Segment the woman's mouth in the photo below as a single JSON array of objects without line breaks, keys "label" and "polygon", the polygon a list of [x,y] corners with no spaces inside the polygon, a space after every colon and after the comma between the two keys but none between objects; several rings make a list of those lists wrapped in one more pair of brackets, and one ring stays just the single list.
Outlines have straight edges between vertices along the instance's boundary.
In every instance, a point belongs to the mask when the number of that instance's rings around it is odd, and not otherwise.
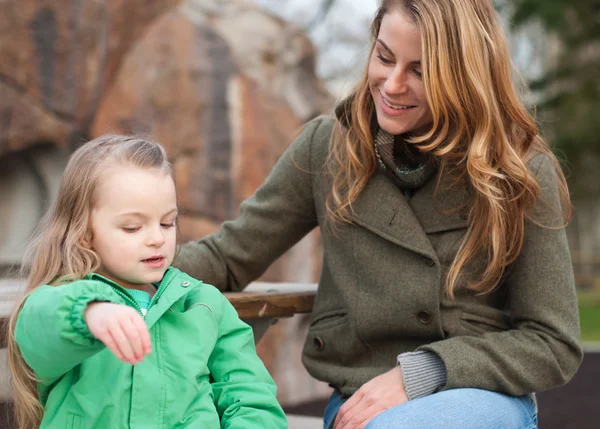
[{"label": "woman's mouth", "polygon": [[416,106],[402,105],[395,105],[389,102],[383,97],[382,98],[382,99],[385,105],[395,110],[406,110],[414,107]]},{"label": "woman's mouth", "polygon": [[390,117],[397,117],[405,115],[412,111],[416,106],[406,105],[398,105],[390,103],[385,97],[381,96],[381,100],[380,109],[384,114]]}]

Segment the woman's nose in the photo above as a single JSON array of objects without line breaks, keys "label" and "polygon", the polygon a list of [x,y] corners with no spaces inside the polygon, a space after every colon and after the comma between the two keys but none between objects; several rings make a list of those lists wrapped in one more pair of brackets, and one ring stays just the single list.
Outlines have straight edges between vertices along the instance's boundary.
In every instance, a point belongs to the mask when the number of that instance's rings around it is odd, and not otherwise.
[{"label": "woman's nose", "polygon": [[406,78],[406,74],[400,67],[396,67],[391,71],[386,80],[384,86],[384,90],[386,94],[390,95],[401,94],[405,93],[408,89]]}]

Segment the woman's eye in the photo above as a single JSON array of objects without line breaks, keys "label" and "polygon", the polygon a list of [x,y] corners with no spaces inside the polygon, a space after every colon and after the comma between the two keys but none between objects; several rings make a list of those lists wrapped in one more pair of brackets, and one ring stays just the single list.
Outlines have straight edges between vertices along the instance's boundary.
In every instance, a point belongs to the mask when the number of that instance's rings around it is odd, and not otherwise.
[{"label": "woman's eye", "polygon": [[161,227],[165,228],[166,229],[171,228],[175,226],[175,223],[173,222],[171,223],[161,223]]},{"label": "woman's eye", "polygon": [[422,72],[418,70],[415,69],[414,72],[415,73],[417,77],[422,78]]},{"label": "woman's eye", "polygon": [[379,60],[384,64],[390,64],[394,62],[390,60],[385,58],[381,53],[377,53],[376,55]]},{"label": "woman's eye", "polygon": [[122,227],[122,230],[128,233],[133,233],[139,230],[141,228],[139,227]]}]

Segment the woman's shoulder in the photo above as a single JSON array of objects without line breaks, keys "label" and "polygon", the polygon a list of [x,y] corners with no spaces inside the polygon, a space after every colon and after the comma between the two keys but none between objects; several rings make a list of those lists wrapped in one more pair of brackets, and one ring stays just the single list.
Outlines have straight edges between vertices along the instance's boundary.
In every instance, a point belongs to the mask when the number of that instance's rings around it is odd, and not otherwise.
[{"label": "woman's shoulder", "polygon": [[328,156],[331,138],[335,130],[337,121],[332,115],[321,115],[304,124],[301,131],[290,147],[292,156],[296,163],[310,170],[318,169]]},{"label": "woman's shoulder", "polygon": [[306,127],[310,129],[312,135],[311,138],[314,141],[329,141],[336,125],[337,119],[332,115],[320,115],[307,123]]},{"label": "woman's shoulder", "polygon": [[301,143],[308,143],[313,147],[323,146],[327,147],[335,128],[337,120],[332,115],[321,115],[314,118],[304,124],[299,135],[295,141]]},{"label": "woman's shoulder", "polygon": [[539,193],[536,199],[531,216],[532,219],[541,224],[554,227],[561,227],[565,225],[564,218],[565,214],[563,204],[564,190],[561,191],[561,180],[562,176],[561,167],[557,159],[550,153],[541,151],[533,154],[526,162],[529,173],[533,176],[539,188]]},{"label": "woman's shoulder", "polygon": [[530,173],[531,173],[537,178],[556,178],[558,164],[555,162],[555,158],[550,154],[545,152],[537,151],[530,154],[529,155],[526,160],[525,163]]},{"label": "woman's shoulder", "polygon": [[558,191],[558,185],[561,174],[561,168],[560,164],[554,155],[551,153],[540,151],[532,154],[525,162],[527,168],[529,172],[535,179],[540,188],[540,195],[544,195],[547,197],[557,197]]}]

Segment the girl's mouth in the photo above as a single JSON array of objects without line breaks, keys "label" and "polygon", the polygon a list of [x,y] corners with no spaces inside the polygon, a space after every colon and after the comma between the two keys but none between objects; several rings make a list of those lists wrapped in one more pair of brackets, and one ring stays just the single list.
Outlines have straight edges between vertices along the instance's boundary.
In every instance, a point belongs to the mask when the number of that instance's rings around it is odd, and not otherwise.
[{"label": "girl's mouth", "polygon": [[154,257],[153,257],[142,260],[143,263],[150,266],[151,267],[156,268],[160,267],[164,264],[165,258],[161,256],[156,256]]}]

